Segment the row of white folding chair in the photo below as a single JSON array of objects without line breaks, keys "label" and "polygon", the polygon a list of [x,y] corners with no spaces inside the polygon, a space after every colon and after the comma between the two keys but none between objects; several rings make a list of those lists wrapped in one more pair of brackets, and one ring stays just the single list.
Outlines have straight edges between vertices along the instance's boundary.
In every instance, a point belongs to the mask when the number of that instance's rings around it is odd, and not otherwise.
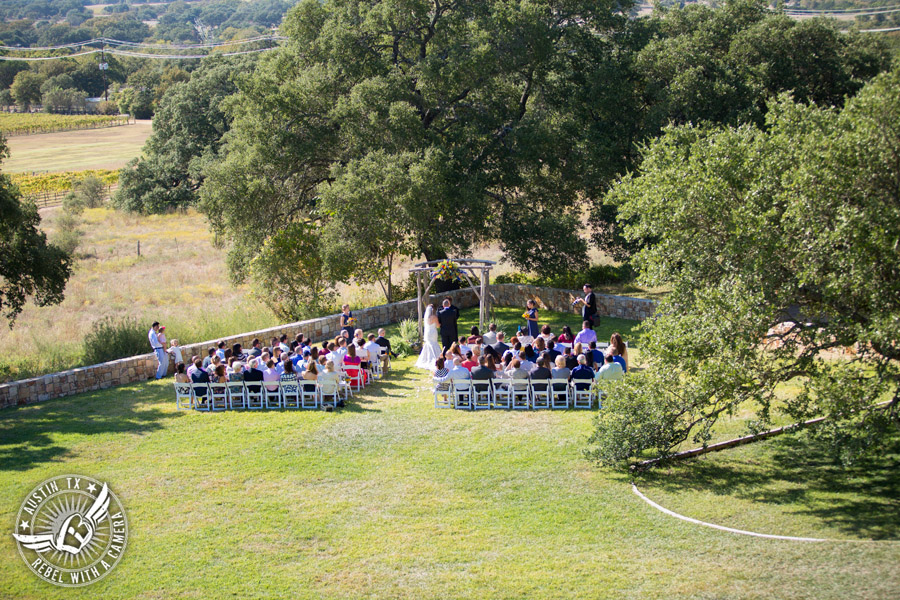
[{"label": "row of white folding chair", "polygon": [[318,408],[323,402],[323,389],[317,384],[311,390],[306,387],[312,384],[299,382],[258,382],[200,383],[175,383],[176,399],[176,406],[178,410],[191,408],[199,410],[210,411],[233,409],[264,409],[297,408],[311,409]]},{"label": "row of white folding chair", "polygon": [[[496,408],[514,409],[545,409],[592,408],[595,397],[600,408],[600,394],[592,390],[588,382],[570,382],[565,379],[533,380],[528,379],[454,380],[444,381],[434,380],[434,403],[436,408],[468,408],[474,410]],[[579,386],[587,387],[579,390]]]}]

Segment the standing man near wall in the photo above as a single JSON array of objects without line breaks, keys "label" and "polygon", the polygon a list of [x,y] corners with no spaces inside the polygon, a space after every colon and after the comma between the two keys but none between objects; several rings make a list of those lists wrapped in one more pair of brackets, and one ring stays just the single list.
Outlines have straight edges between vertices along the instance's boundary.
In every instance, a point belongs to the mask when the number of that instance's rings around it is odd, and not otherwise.
[{"label": "standing man near wall", "polygon": [[584,298],[577,298],[573,304],[582,303],[582,321],[589,321],[592,329],[596,326],[595,314],[597,314],[596,297],[592,289],[592,285],[588,283],[583,286]]},{"label": "standing man near wall", "polygon": [[156,379],[160,379],[167,374],[168,366],[168,356],[159,339],[158,334],[160,323],[154,321],[148,334],[149,340],[158,361],[158,367],[156,373]]}]

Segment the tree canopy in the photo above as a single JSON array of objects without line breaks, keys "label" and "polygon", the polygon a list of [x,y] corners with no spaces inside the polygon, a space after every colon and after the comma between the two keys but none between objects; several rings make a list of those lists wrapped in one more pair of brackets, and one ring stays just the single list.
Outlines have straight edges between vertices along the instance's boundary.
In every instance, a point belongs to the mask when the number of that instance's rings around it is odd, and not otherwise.
[{"label": "tree canopy", "polygon": [[[640,172],[625,178],[610,195],[619,208],[627,239],[654,239],[635,256],[643,280],[673,288],[640,337],[647,366],[610,390],[594,438],[596,456],[608,463],[639,456],[646,451],[665,455],[687,438],[705,444],[717,419],[746,402],[758,407],[758,428],[768,424],[775,409],[800,420],[827,415],[828,421],[816,429],[845,460],[882,442],[900,421],[900,124],[900,69],[878,76],[841,110],[802,105],[784,96],[770,106],[764,129],[749,125],[727,128],[687,125],[670,128],[644,150]],[[799,395],[779,401],[778,386],[790,382],[800,387]]]},{"label": "tree canopy", "polygon": [[[65,286],[70,274],[70,258],[65,252],[48,242],[45,235],[38,227],[41,220],[35,205],[30,202],[23,202],[17,187],[11,182],[8,175],[0,174],[0,311],[11,327],[27,300],[31,298],[40,306],[58,303],[63,299]],[[0,162],[9,155],[5,139],[0,135]]]}]

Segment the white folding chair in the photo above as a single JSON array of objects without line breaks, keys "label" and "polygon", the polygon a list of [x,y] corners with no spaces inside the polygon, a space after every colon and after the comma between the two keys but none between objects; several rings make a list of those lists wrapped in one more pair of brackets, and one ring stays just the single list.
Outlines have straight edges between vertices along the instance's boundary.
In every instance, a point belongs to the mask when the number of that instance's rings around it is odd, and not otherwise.
[{"label": "white folding chair", "polygon": [[341,367],[343,379],[348,385],[351,391],[359,391],[363,386],[363,380],[362,369],[357,366],[342,365]]},{"label": "white folding chair", "polygon": [[473,394],[472,401],[472,408],[475,410],[479,410],[490,409],[492,406],[492,389],[491,380],[473,380],[472,383]]},{"label": "white folding chair", "polygon": [[282,407],[282,403],[280,386],[280,382],[276,382],[268,382],[268,385],[273,387],[276,389],[272,390],[265,386],[263,388],[265,407],[267,409],[279,409]]},{"label": "white folding chair", "polygon": [[[573,379],[570,392],[571,394],[572,404],[573,408],[577,409],[579,408],[590,409],[592,405],[593,392],[591,388],[592,381],[584,379]],[[578,389],[578,384],[587,385],[586,389]]]},{"label": "white folding chair", "polygon": [[189,409],[193,409],[194,403],[192,389],[192,384],[188,383],[181,383],[175,382],[174,384],[176,396],[176,410]]},{"label": "white folding chair", "polygon": [[314,382],[306,380],[301,382],[300,387],[300,409],[316,409],[319,405],[319,394],[318,389]]},{"label": "white folding chair", "polygon": [[530,383],[530,379],[510,379],[510,385],[511,407],[514,410],[527,410],[530,406],[529,393]]},{"label": "white folding chair", "polygon": [[[246,400],[246,408],[252,410],[265,409],[264,392],[260,382],[254,385],[249,385],[244,381],[244,396]],[[257,388],[254,392],[252,388]]]},{"label": "white folding chair", "polygon": [[433,377],[433,386],[434,408],[451,408],[452,404],[450,398],[451,393],[449,384],[447,382],[443,382]]},{"label": "white folding chair", "polygon": [[319,395],[319,402],[321,406],[324,406],[326,397],[330,398],[330,403],[336,408],[341,398],[341,386],[339,381],[322,381],[317,383],[317,391]]},{"label": "white folding chair", "polygon": [[300,408],[300,393],[299,384],[295,381],[281,381],[280,384],[281,398],[282,406],[287,409],[290,408]]},{"label": "white folding chair", "polygon": [[209,411],[210,407],[209,396],[210,392],[208,383],[192,383],[191,388],[194,399],[194,407],[196,410]]},{"label": "white folding chair", "polygon": [[472,395],[471,380],[450,380],[450,384],[454,402],[454,408],[458,409],[462,408],[471,409],[472,405]]},{"label": "white folding chair", "polygon": [[493,394],[492,407],[495,408],[511,409],[511,396],[509,388],[509,380],[505,379],[492,379],[491,381]]},{"label": "white folding chair", "polygon": [[537,380],[531,380],[530,390],[531,396],[531,407],[536,410],[541,409],[550,409],[551,395],[549,387],[549,380],[541,379]]},{"label": "white folding chair", "polygon": [[230,382],[227,384],[229,409],[243,409],[247,408],[246,399],[244,392],[244,387],[243,382]]},{"label": "white folding chair", "polygon": [[549,388],[550,392],[551,409],[568,409],[570,404],[569,393],[569,388],[568,379],[551,379]]},{"label": "white folding chair", "polygon": [[228,410],[228,395],[227,384],[223,383],[209,383],[210,399],[210,409],[213,411],[224,410]]}]

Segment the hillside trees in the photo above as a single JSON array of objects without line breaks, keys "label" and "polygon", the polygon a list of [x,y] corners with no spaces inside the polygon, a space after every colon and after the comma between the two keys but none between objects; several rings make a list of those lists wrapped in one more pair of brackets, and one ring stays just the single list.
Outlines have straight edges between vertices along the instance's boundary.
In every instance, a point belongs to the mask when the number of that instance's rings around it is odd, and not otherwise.
[{"label": "hillside trees", "polygon": [[159,212],[175,207],[183,207],[196,201],[198,189],[203,179],[199,162],[204,156],[213,157],[217,153],[221,137],[229,127],[230,120],[221,106],[224,99],[237,90],[232,80],[234,74],[246,68],[254,59],[241,58],[223,62],[210,62],[194,72],[189,81],[175,84],[167,91],[153,120],[153,133],[145,144],[143,156],[130,162],[120,173],[120,186],[113,198],[113,204],[121,209],[144,212]]},{"label": "hillside trees", "polygon": [[[586,246],[571,218],[579,206],[579,156],[573,134],[581,129],[559,87],[582,62],[610,54],[596,50],[610,43],[600,34],[624,23],[611,4],[591,2],[383,2],[376,4],[346,0],[326,3],[303,1],[289,13],[281,30],[292,38],[288,47],[266,56],[229,105],[236,119],[223,147],[223,161],[210,167],[201,195],[204,209],[231,244],[231,264],[238,278],[258,244],[291,223],[321,224],[325,232],[340,226],[368,237],[372,251],[356,245],[361,269],[388,258],[381,250],[392,246],[430,259],[467,251],[477,242],[498,240],[509,257],[522,268],[563,269],[585,263]],[[374,206],[391,197],[395,228],[365,230],[367,198]],[[366,186],[349,184],[363,176]]]},{"label": "hillside trees", "polygon": [[[0,174],[0,311],[11,327],[28,298],[32,298],[40,306],[62,302],[66,283],[70,274],[70,258],[59,248],[47,242],[46,236],[38,227],[41,219],[34,204],[22,201],[19,191],[11,182],[8,175]],[[0,161],[8,156],[5,139],[0,135]]]},{"label": "hillside trees", "polygon": [[[900,146],[900,69],[879,76],[841,109],[822,109],[781,98],[770,106],[764,129],[749,125],[726,128],[688,125],[670,128],[645,150],[640,173],[625,178],[613,191],[628,239],[655,239],[638,253],[635,261],[645,282],[673,289],[643,330],[642,355],[648,366],[609,391],[594,439],[596,457],[614,463],[649,452],[664,456],[686,439],[705,444],[717,419],[744,404],[758,407],[758,428],[767,424],[776,409],[797,420],[828,416],[814,432],[832,442],[835,454],[847,462],[860,452],[879,447],[900,423]],[[778,400],[777,386],[790,382],[802,391],[783,403]],[[845,346],[853,349],[849,356],[839,353]]]}]

